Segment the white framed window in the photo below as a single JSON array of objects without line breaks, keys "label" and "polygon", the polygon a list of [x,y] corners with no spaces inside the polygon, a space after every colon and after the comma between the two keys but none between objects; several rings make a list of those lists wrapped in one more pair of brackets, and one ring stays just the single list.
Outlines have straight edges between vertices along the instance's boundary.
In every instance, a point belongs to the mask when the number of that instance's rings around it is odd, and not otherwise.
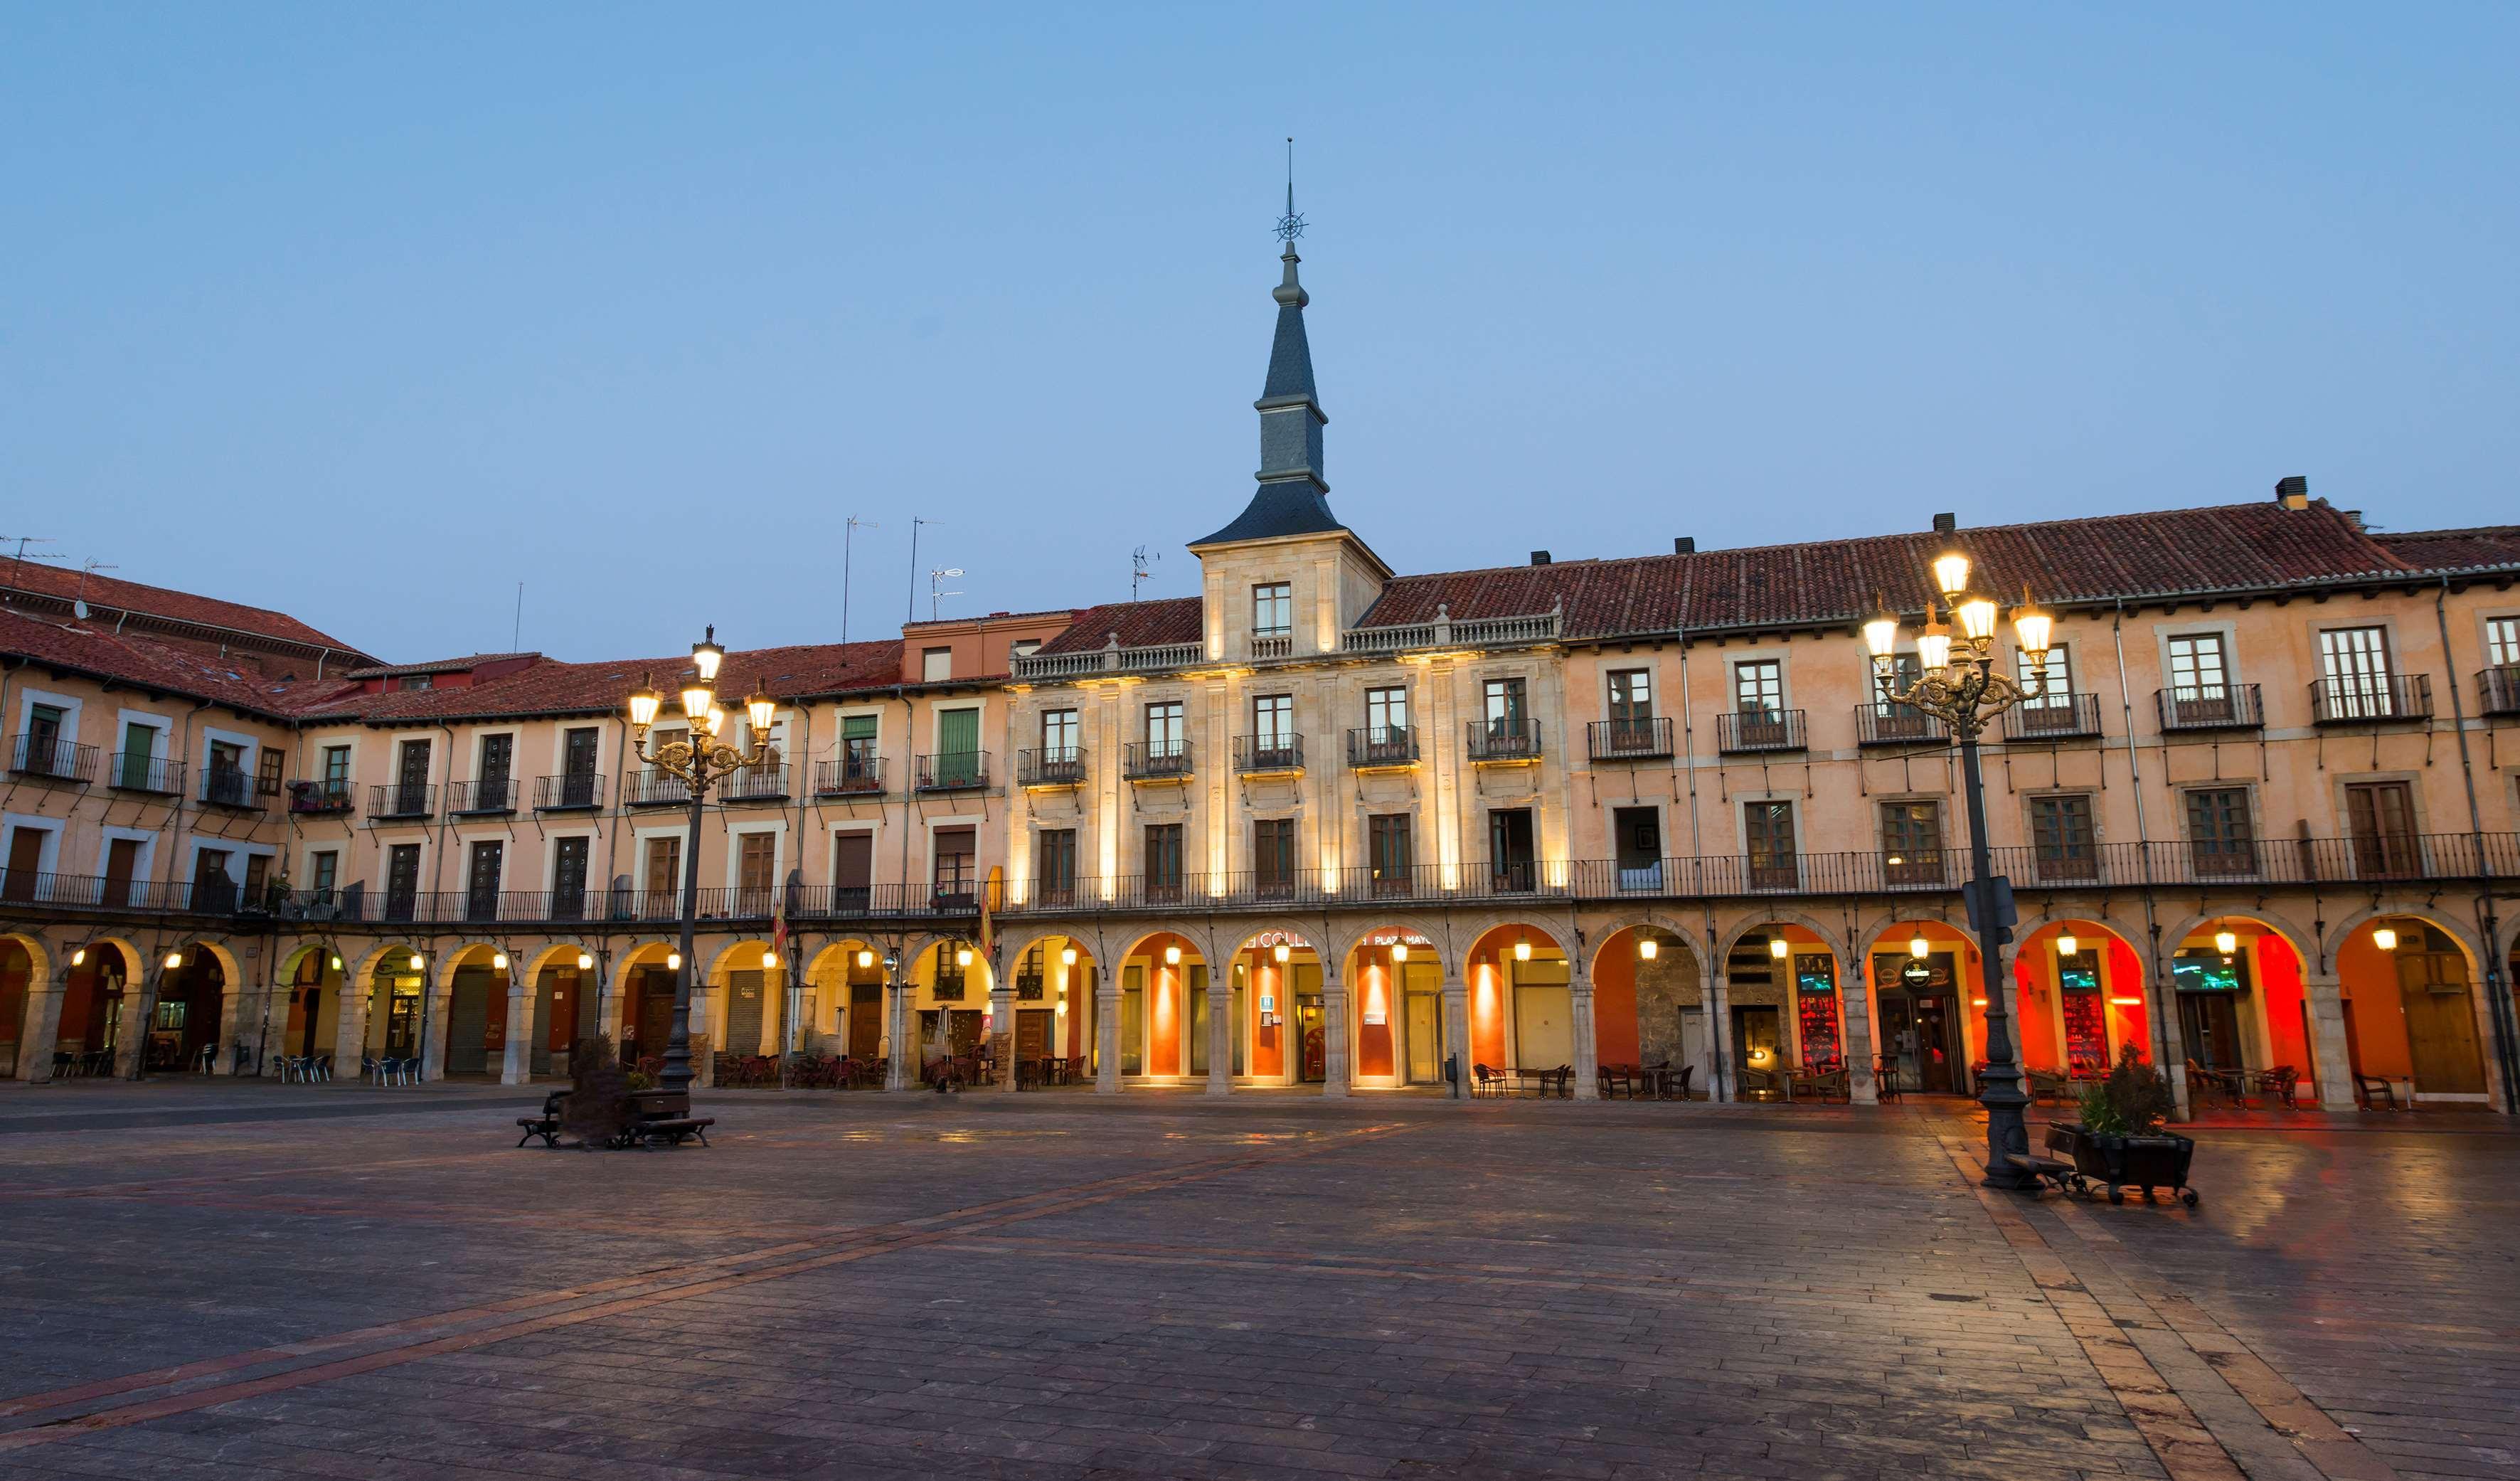
[{"label": "white framed window", "polygon": [[1291,635],[1292,627],[1291,583],[1276,582],[1257,585],[1253,588],[1253,634],[1257,637],[1280,637]]}]

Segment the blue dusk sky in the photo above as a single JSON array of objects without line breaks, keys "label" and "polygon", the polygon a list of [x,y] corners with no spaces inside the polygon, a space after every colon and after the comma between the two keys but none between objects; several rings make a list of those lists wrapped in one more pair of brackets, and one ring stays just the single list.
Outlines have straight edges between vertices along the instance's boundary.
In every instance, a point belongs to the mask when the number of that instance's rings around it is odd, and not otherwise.
[{"label": "blue dusk sky", "polygon": [[1180,547],[1231,519],[1251,492],[1286,137],[1292,133],[1332,508],[1402,571],[1647,553],[1923,528],[1938,510],[1974,524],[2267,498],[2284,473],[2388,529],[2513,520],[2520,453],[2520,8],[2507,5],[1539,7],[138,6],[56,3],[0,12],[0,143],[11,228],[0,346],[7,533],[135,578],[277,606],[396,660],[509,647],[519,580],[524,646],[578,659],[679,651],[710,620],[738,647],[838,637],[844,519],[859,515],[852,637],[888,634],[935,566],[959,566],[946,615],[1125,599],[1135,545],[1161,553],[1147,595],[1193,593],[1197,563]]}]

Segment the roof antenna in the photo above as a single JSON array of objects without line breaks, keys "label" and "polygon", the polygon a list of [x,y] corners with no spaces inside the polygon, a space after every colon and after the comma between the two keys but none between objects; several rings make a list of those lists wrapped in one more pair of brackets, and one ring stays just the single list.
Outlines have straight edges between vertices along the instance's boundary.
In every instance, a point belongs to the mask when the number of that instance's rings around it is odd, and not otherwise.
[{"label": "roof antenna", "polygon": [[521,610],[524,582],[519,580],[518,584],[514,626],[512,630],[512,642],[510,652],[520,651]]},{"label": "roof antenna", "polygon": [[[0,540],[15,539],[17,543],[16,561],[22,562],[29,559],[26,549],[28,545],[52,545],[58,543],[51,538],[26,536],[9,537],[0,534]],[[60,555],[39,552],[31,559],[40,560],[60,560]]]},{"label": "roof antenna", "polygon": [[850,570],[854,530],[859,527],[878,528],[874,521],[863,519],[853,515],[847,517],[844,532],[843,588],[843,609],[840,627],[840,643],[846,645],[849,617],[850,594]]},{"label": "roof antenna", "polygon": [[959,591],[944,591],[940,590],[943,581],[966,575],[965,569],[958,567],[933,568],[930,572],[931,621],[938,620],[938,603],[942,596],[959,596],[965,594]]},{"label": "roof antenna", "polygon": [[73,617],[84,621],[89,615],[89,610],[83,599],[84,587],[87,577],[97,571],[114,569],[119,566],[91,560],[84,563],[72,604]]},{"label": "roof antenna", "polygon": [[1285,213],[1276,225],[1276,235],[1291,247],[1291,242],[1302,235],[1306,224],[1303,217],[1296,213],[1294,206],[1292,176],[1293,172],[1292,150],[1293,140],[1290,135],[1286,140],[1287,152],[1287,177]]},{"label": "roof antenna", "polygon": [[910,570],[911,580],[906,618],[906,622],[916,622],[916,582],[918,570],[917,556],[919,533],[921,527],[929,522],[921,517],[914,516],[910,556]]},{"label": "roof antenna", "polygon": [[1133,569],[1131,603],[1139,601],[1139,588],[1142,583],[1151,579],[1151,564],[1160,560],[1160,554],[1150,554],[1147,545],[1141,544],[1132,551]]}]

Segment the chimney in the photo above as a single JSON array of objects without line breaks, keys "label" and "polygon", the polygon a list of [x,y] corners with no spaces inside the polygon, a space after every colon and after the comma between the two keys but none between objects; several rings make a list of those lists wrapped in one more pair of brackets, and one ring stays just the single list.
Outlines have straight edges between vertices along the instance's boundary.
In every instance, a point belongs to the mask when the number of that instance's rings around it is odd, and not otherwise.
[{"label": "chimney", "polygon": [[1941,534],[1955,533],[1957,526],[1956,515],[1952,513],[1939,513],[1934,516],[1932,523],[1934,532]]},{"label": "chimney", "polygon": [[1552,560],[1550,551],[1545,550],[1535,550],[1530,553],[1530,564],[1534,566],[1545,566],[1550,564]]},{"label": "chimney", "polygon": [[1674,554],[1679,555],[1694,554],[1696,549],[1695,537],[1686,536],[1674,538]]},{"label": "chimney", "polygon": [[2281,508],[2295,511],[2304,510],[2308,507],[2309,499],[2306,475],[2291,475],[2280,478],[2275,486],[2275,500]]}]

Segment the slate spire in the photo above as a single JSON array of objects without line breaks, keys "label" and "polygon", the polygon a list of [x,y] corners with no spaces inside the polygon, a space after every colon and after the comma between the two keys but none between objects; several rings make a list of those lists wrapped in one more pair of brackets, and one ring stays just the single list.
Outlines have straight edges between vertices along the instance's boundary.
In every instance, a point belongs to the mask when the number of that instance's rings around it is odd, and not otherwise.
[{"label": "slate spire", "polygon": [[1248,506],[1231,524],[1192,545],[1343,530],[1326,502],[1328,486],[1322,475],[1325,416],[1319,405],[1303,312],[1310,298],[1299,280],[1295,241],[1305,223],[1294,213],[1290,181],[1286,215],[1277,229],[1283,242],[1282,282],[1271,294],[1280,308],[1263,395],[1254,404],[1261,422],[1261,460],[1255,492]]}]

